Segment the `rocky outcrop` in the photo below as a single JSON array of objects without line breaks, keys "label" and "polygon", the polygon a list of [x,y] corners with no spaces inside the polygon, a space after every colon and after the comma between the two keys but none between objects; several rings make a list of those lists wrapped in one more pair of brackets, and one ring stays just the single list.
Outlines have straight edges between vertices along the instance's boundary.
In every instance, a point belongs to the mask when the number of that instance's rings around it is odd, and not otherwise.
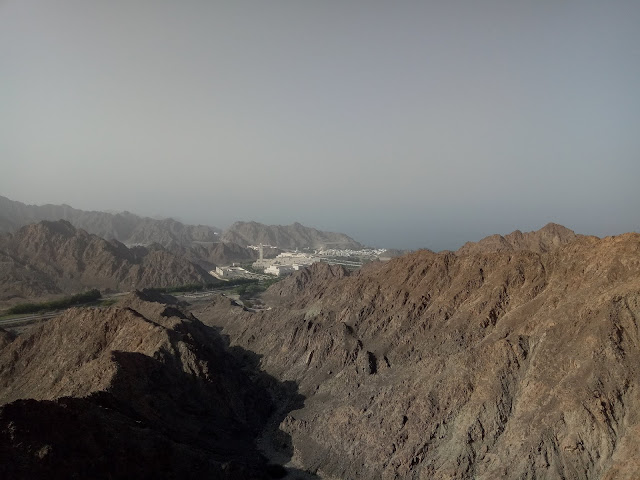
[{"label": "rocky outcrop", "polygon": [[640,234],[628,234],[609,238],[576,237],[552,226],[520,249],[511,238],[510,248],[438,253],[420,251],[382,263],[374,263],[350,275],[334,272],[325,264],[295,274],[272,287],[266,295],[272,310],[248,313],[220,298],[195,313],[206,323],[222,327],[233,343],[260,354],[262,367],[277,378],[296,381],[306,398],[304,407],[288,414],[279,427],[292,437],[295,465],[331,478],[454,478],[458,479],[535,478],[595,479],[634,478],[639,467],[636,453],[640,438]]},{"label": "rocky outcrop", "polygon": [[323,249],[327,248],[346,249],[359,249],[363,246],[347,235],[340,233],[326,232],[304,226],[298,223],[286,226],[276,225],[266,225],[255,222],[237,222],[224,232],[222,237],[225,242],[237,243],[242,246],[264,244],[286,249]]},{"label": "rocky outcrop", "polygon": [[0,300],[17,300],[51,294],[72,293],[92,288],[128,291],[137,288],[158,287],[196,283],[216,282],[206,271],[183,258],[169,252],[159,245],[130,248],[115,240],[110,242],[74,227],[67,221],[44,222],[20,228],[14,235],[6,234],[0,237]]},{"label": "rocky outcrop", "polygon": [[201,225],[187,225],[172,219],[165,219],[159,220],[146,217],[141,217],[128,212],[114,214],[105,212],[79,210],[67,205],[28,205],[0,196],[0,232],[14,232],[23,226],[45,220],[50,221],[65,220],[76,227],[109,240],[114,239],[126,244],[137,244],[148,245],[154,243],[169,246],[173,244],[190,245],[195,241],[212,242],[219,241],[218,228]]},{"label": "rocky outcrop", "polygon": [[137,293],[127,298],[122,308],[73,309],[14,340],[0,351],[0,477],[9,478],[177,478],[255,479],[270,478],[269,472],[274,470],[256,450],[254,441],[272,410],[271,399],[264,386],[251,377],[251,373],[226,351],[223,341],[215,332],[184,312],[169,298],[159,298]]}]

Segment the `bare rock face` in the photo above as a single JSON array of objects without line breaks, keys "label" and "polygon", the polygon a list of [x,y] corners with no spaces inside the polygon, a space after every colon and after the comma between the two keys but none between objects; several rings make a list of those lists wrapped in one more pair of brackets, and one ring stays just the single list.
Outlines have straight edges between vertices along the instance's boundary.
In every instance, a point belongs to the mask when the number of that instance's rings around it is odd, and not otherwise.
[{"label": "bare rock face", "polygon": [[291,277],[287,281],[279,282],[271,287],[266,295],[267,298],[288,297],[290,298],[300,294],[312,283],[319,284],[343,278],[349,275],[349,271],[340,265],[330,265],[325,263],[317,262],[307,268],[300,270],[298,274]]},{"label": "bare rock face", "polygon": [[262,368],[279,379],[296,381],[306,398],[304,407],[288,414],[279,427],[292,437],[296,465],[330,478],[427,479],[563,478],[568,479],[637,478],[640,431],[640,234],[601,238],[577,236],[553,225],[533,235],[515,234],[505,240],[509,248],[470,248],[456,253],[420,251],[346,275],[323,265],[295,274],[270,288],[265,297],[273,309],[249,313],[220,298],[195,312],[205,323],[220,326],[235,344],[260,354]]},{"label": "bare rock face", "polygon": [[255,449],[254,440],[272,409],[270,397],[225,350],[221,337],[169,300],[138,293],[126,299],[127,306],[119,308],[72,309],[0,348],[0,477],[5,478],[268,478],[266,462]]},{"label": "bare rock face", "polygon": [[109,242],[97,236],[75,228],[67,221],[50,222],[44,221],[20,229],[14,234],[5,234],[0,239],[0,277],[0,300],[21,299],[54,293],[72,293],[91,288],[121,290],[129,290],[134,288],[159,287],[192,283],[206,283],[215,281],[205,270],[159,246],[129,248],[114,240]]},{"label": "bare rock face", "polygon": [[223,233],[222,239],[226,242],[236,243],[243,246],[254,245],[261,243],[285,249],[321,249],[326,248],[349,249],[359,249],[363,246],[350,237],[342,233],[326,232],[304,226],[298,223],[286,226],[276,225],[266,225],[255,222],[236,222]]},{"label": "bare rock face", "polygon": [[219,240],[218,228],[201,225],[186,225],[172,219],[159,220],[146,217],[141,217],[128,212],[112,214],[105,212],[79,210],[67,205],[28,205],[0,196],[0,232],[14,232],[24,226],[45,220],[50,221],[66,220],[75,227],[109,240],[114,239],[127,244],[141,244],[145,245],[156,243],[166,246],[174,244],[189,245],[193,242],[215,242]]}]

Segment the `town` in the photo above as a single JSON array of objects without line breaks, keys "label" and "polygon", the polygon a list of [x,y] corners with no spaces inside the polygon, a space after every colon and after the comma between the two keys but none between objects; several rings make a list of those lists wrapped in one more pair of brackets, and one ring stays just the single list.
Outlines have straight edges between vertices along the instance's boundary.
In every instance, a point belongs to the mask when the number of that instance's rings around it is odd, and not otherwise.
[{"label": "town", "polygon": [[287,275],[318,262],[342,265],[349,269],[355,269],[360,267],[365,263],[373,261],[385,261],[390,259],[385,256],[386,249],[363,249],[359,250],[343,249],[334,249],[316,250],[312,253],[293,251],[286,251],[279,254],[274,258],[264,258],[264,248],[273,248],[269,245],[260,244],[247,247],[258,251],[259,257],[250,267],[233,264],[229,266],[219,266],[210,272],[215,277],[225,280],[233,278],[263,279],[275,276],[282,276]]}]

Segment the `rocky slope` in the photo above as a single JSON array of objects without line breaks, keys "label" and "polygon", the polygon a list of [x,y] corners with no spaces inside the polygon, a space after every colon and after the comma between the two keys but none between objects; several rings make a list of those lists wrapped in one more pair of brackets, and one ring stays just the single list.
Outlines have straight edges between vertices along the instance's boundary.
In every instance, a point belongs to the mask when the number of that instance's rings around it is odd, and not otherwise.
[{"label": "rocky slope", "polygon": [[540,253],[544,253],[571,242],[582,236],[563,226],[553,223],[549,223],[539,230],[525,233],[517,230],[505,236],[499,235],[491,235],[477,242],[468,242],[456,252],[460,255],[475,253],[482,253],[504,251],[513,251],[526,250]]},{"label": "rocky slope", "polygon": [[[551,225],[540,235],[515,234],[507,238],[508,248],[467,248],[468,253],[421,251],[383,263],[372,263],[352,275],[339,267],[317,264],[271,287],[264,299],[274,308],[258,313],[246,312],[220,298],[195,312],[205,323],[222,327],[232,342],[262,356],[261,366],[276,378],[297,382],[306,398],[304,407],[288,414],[279,427],[292,438],[295,464],[327,478],[500,479],[633,479],[640,470],[640,326],[640,234],[604,238],[576,237]],[[277,440],[265,437],[263,441],[277,450]]]},{"label": "rocky slope", "polygon": [[257,245],[261,243],[285,249],[322,249],[326,248],[349,249],[359,249],[363,246],[347,235],[340,233],[326,232],[304,226],[298,223],[286,226],[276,225],[266,225],[255,222],[236,222],[223,233],[223,241],[235,243],[245,246],[250,245]]},{"label": "rocky slope", "polygon": [[201,268],[159,246],[128,248],[118,241],[109,242],[97,236],[75,228],[67,221],[50,222],[44,221],[20,229],[14,234],[0,235],[0,300],[18,300],[50,294],[71,293],[92,288],[130,291],[134,288],[157,287],[195,283],[215,282],[214,278]]},{"label": "rocky slope", "polygon": [[184,312],[169,298],[152,297],[138,292],[128,298],[122,307],[99,309],[70,309],[62,315],[0,347],[0,477],[5,478],[168,478],[263,479],[281,471],[268,465],[255,448],[254,440],[273,408],[263,380],[258,381],[226,351],[223,341],[215,331]]},{"label": "rocky slope", "polygon": [[66,205],[28,205],[0,196],[0,232],[14,232],[23,226],[45,220],[49,221],[66,220],[76,227],[109,240],[114,239],[127,244],[140,244],[145,245],[156,243],[166,246],[174,244],[189,245],[195,241],[214,242],[219,241],[218,228],[200,225],[186,225],[172,219],[158,220],[146,217],[142,217],[126,212],[114,214],[104,212],[79,210]]}]

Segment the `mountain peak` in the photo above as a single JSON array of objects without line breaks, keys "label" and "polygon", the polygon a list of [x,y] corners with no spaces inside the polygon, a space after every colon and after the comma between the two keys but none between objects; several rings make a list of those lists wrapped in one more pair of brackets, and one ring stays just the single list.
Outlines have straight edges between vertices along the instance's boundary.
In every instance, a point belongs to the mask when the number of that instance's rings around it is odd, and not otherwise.
[{"label": "mountain peak", "polygon": [[280,225],[266,225],[256,222],[236,222],[223,233],[222,240],[226,242],[238,243],[243,246],[255,245],[260,243],[286,249],[322,249],[327,248],[350,249],[359,249],[363,246],[347,235],[340,233],[320,231],[303,225],[298,222],[286,226]]},{"label": "mountain peak", "polygon": [[559,224],[551,222],[538,230],[523,233],[518,229],[504,236],[496,234],[486,237],[477,242],[468,242],[456,252],[459,255],[463,254],[484,252],[513,251],[527,250],[539,253],[545,253],[559,246],[570,242],[580,237],[571,230]]}]

